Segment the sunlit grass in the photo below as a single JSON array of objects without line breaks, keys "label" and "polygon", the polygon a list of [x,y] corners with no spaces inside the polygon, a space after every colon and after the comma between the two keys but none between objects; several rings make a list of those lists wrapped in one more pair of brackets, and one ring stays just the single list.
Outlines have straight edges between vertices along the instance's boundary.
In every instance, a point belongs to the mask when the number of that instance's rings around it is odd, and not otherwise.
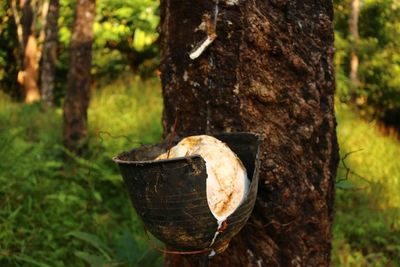
[{"label": "sunlit grass", "polygon": [[[122,78],[109,85],[102,86],[94,92],[89,111],[89,151],[81,157],[70,155],[62,146],[62,112],[61,108],[46,111],[40,104],[28,105],[14,103],[6,96],[0,94],[0,262],[0,266],[87,266],[89,259],[96,262],[120,262],[130,266],[156,266],[160,259],[159,255],[149,251],[140,224],[136,219],[116,166],[110,158],[123,150],[128,150],[141,143],[155,143],[161,138],[161,113],[162,105],[159,81],[154,79],[145,82],[134,78]],[[80,232],[87,233],[104,242],[109,248],[106,256],[101,253],[95,243],[86,242],[76,237],[89,235]],[[71,231],[75,235],[68,235]]]},{"label": "sunlit grass", "polygon": [[338,266],[400,266],[400,187],[399,183],[400,175],[400,145],[395,136],[387,136],[379,131],[375,122],[369,122],[362,120],[345,104],[338,103],[336,107],[338,124],[337,130],[341,151],[341,156],[344,162],[340,164],[338,175],[338,182],[337,199],[337,210],[334,227],[334,263]]},{"label": "sunlit grass", "polygon": [[[360,176],[370,181],[380,183],[384,189],[385,196],[381,196],[380,201],[381,208],[400,208],[400,143],[396,140],[395,136],[386,136],[378,130],[376,121],[368,122],[360,120],[345,104],[339,104],[337,108],[338,130],[339,143],[341,147],[342,157],[347,153],[355,152],[348,156],[346,161],[348,162],[349,166],[353,166],[353,171]],[[367,191],[371,192],[373,188],[368,186]],[[353,175],[353,181],[357,180],[357,176]]]},{"label": "sunlit grass", "polygon": [[[89,112],[89,124],[93,135],[99,136],[99,132],[108,132],[102,134],[104,145],[116,151],[123,149],[128,149],[140,143],[149,143],[160,139],[162,131],[161,124],[162,103],[160,83],[159,79],[154,79],[143,81],[137,78],[124,77],[113,83],[103,86],[94,96],[91,102]],[[119,138],[113,138],[110,136],[119,136]]]}]

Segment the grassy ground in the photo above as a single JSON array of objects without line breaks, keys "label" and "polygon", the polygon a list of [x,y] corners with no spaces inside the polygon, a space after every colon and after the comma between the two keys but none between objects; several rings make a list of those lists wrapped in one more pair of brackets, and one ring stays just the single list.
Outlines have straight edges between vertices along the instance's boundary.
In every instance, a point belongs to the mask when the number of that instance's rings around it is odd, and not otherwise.
[{"label": "grassy ground", "polygon": [[[105,85],[99,93],[95,94],[89,110],[90,138],[89,139],[90,151],[80,159],[66,152],[61,145],[61,109],[45,112],[39,105],[26,106],[17,104],[11,104],[6,97],[0,96],[0,266],[86,266],[85,262],[96,264],[108,261],[123,263],[124,266],[155,266],[160,264],[160,256],[153,251],[149,251],[140,226],[133,213],[116,166],[110,159],[118,153],[138,145],[138,141],[151,143],[160,139],[162,130],[160,121],[162,104],[159,90],[158,81],[143,82],[128,80],[121,80],[109,86]],[[71,162],[64,167],[66,159]]]},{"label": "grassy ground", "polygon": [[[84,266],[88,263],[93,266],[106,262],[127,266],[159,266],[161,261],[160,255],[149,249],[138,221],[133,213],[116,166],[109,158],[123,150],[127,150],[142,143],[153,143],[161,138],[161,112],[162,103],[158,81],[143,81],[121,78],[117,83],[98,85],[102,88],[94,95],[89,112],[90,135],[89,140],[90,151],[82,157],[73,156],[61,147],[61,109],[45,111],[38,105],[28,106],[10,103],[8,98],[0,94],[0,266]],[[361,121],[344,105],[338,105],[338,130],[344,164],[350,168],[349,175],[342,163],[338,176],[337,214],[334,229],[334,257],[333,262],[335,266],[400,266],[400,203],[399,194],[400,164],[397,158],[400,153],[400,143],[379,133],[374,124]]]},{"label": "grassy ground", "polygon": [[336,220],[334,226],[334,263],[338,266],[400,266],[400,146],[400,142],[393,136],[385,136],[379,131],[375,122],[367,122],[360,120],[345,104],[337,104],[338,134],[342,160],[337,178],[338,182]]}]

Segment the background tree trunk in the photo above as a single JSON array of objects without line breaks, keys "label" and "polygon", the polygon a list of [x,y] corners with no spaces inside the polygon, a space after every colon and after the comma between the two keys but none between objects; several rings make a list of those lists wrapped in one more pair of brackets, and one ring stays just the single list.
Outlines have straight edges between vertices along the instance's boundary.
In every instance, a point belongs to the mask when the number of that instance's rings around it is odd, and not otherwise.
[{"label": "background tree trunk", "polygon": [[64,105],[64,125],[63,129],[64,141],[65,146],[72,151],[79,152],[82,147],[82,142],[87,134],[87,112],[90,96],[90,76],[92,54],[93,24],[95,17],[95,0],[78,0],[76,5],[76,11],[71,38],[71,58],[68,76],[67,90]]},{"label": "background tree trunk", "polygon": [[22,17],[21,21],[23,33],[23,37],[24,59],[24,71],[23,75],[20,79],[22,82],[24,90],[25,100],[26,103],[31,103],[35,101],[40,100],[40,93],[38,85],[38,61],[37,52],[38,54],[37,42],[34,30],[34,16],[33,11],[30,0],[20,0],[20,6],[22,10]]},{"label": "background tree trunk", "polygon": [[17,82],[18,73],[22,65],[22,58],[20,54],[23,49],[21,49],[22,39],[22,30],[21,25],[17,26],[16,22],[20,21],[18,15],[16,2],[14,1],[5,1],[0,4],[0,6],[3,10],[3,15],[0,19],[0,51],[2,51],[2,57],[4,61],[0,63],[0,73],[3,72],[2,78],[0,80],[0,86],[2,90],[12,96],[12,98],[21,100],[23,97],[22,90],[20,90],[18,80]]},{"label": "background tree trunk", "polygon": [[349,27],[350,37],[351,50],[350,65],[350,80],[352,89],[351,96],[353,102],[355,101],[356,95],[355,91],[359,84],[358,74],[358,70],[359,60],[357,53],[357,45],[359,38],[358,24],[360,8],[360,0],[351,0],[350,7]]},{"label": "background tree trunk", "polygon": [[41,91],[43,102],[48,106],[53,106],[54,77],[55,79],[55,69],[57,57],[58,30],[59,4],[59,0],[50,0],[49,5],[46,24],[45,29],[45,35],[43,49],[43,53],[41,73]]},{"label": "background tree trunk", "polygon": [[[164,106],[163,122],[165,136],[169,133],[176,117],[178,121],[176,132],[180,135],[243,131],[257,132],[263,135],[260,182],[257,202],[250,221],[238,236],[234,238],[226,251],[210,260],[210,266],[328,266],[330,261],[331,243],[331,226],[334,214],[335,178],[338,161],[338,148],[335,129],[334,104],[334,92],[335,84],[332,64],[334,35],[332,26],[333,12],[332,2],[272,0],[268,1],[248,0],[220,0],[218,10],[214,1],[176,0],[161,0],[161,63]],[[213,24],[214,13],[218,13],[216,29],[217,38],[196,60],[189,59],[189,52],[206,37],[203,25]],[[199,266],[199,257],[169,255],[166,259],[165,266]]]}]

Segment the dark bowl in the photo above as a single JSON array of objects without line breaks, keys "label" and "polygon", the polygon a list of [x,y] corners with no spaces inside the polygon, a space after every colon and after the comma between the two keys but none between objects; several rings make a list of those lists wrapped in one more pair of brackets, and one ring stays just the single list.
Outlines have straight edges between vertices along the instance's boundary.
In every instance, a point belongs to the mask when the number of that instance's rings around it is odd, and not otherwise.
[{"label": "dark bowl", "polygon": [[220,253],[227,247],[231,238],[237,234],[245,224],[250,216],[256,200],[258,184],[259,162],[259,152],[260,138],[257,134],[247,133],[227,133],[213,136],[227,144],[234,153],[240,158],[246,169],[250,183],[250,189],[247,197],[232,215],[228,216],[226,227],[223,232],[219,233],[212,244],[218,225],[217,221],[210,211],[207,201],[206,190],[206,180],[207,176],[205,162],[199,155],[161,160],[153,160],[159,155],[166,152],[168,146],[164,143],[150,146],[143,146],[128,152],[122,153],[113,159],[119,166],[133,205],[145,226],[153,235],[166,244],[168,248],[183,251],[191,251],[209,249]]}]

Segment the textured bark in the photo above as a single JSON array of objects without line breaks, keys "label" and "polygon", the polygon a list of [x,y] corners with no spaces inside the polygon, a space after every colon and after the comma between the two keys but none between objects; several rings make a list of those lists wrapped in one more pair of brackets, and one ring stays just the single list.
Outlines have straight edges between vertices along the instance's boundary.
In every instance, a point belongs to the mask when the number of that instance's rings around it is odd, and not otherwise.
[{"label": "textured bark", "polygon": [[[351,0],[350,7],[349,27],[351,44],[351,48],[350,69],[350,79],[353,90],[358,86],[359,82],[358,75],[358,71],[359,59],[357,53],[357,45],[359,38],[358,24],[360,7],[360,0]],[[355,94],[353,91],[352,96],[354,102],[355,99]]]},{"label": "textured bark", "polygon": [[[316,2],[308,0],[300,1],[275,0],[219,1],[216,31],[217,37],[205,51],[194,61],[189,58],[190,51],[206,37],[206,25],[212,23],[216,8],[215,1],[173,0],[162,0],[161,5],[161,64],[164,106],[163,122],[165,135],[169,135],[176,116],[178,120],[176,131],[178,135],[244,131],[256,132],[264,135],[259,190],[256,206],[248,223],[238,236],[234,238],[226,251],[210,260],[209,266],[328,266],[330,261],[331,241],[331,226],[334,214],[335,178],[338,161],[338,148],[335,129],[336,125],[334,114],[334,92],[335,84],[332,63],[334,38],[332,24],[333,9],[331,1]],[[167,255],[165,266],[202,266],[203,258],[196,256]]]},{"label": "textured bark", "polygon": [[64,141],[65,146],[72,151],[81,152],[82,147],[82,143],[87,134],[87,112],[90,96],[90,76],[92,54],[93,24],[95,17],[95,0],[78,0],[77,3],[73,29],[71,39],[71,58],[68,76],[67,90],[64,105],[64,125],[63,129]]},{"label": "textured bark", "polygon": [[36,38],[35,34],[33,30],[34,25],[33,24],[34,17],[32,8],[30,0],[21,0],[22,17],[21,22],[22,26],[23,34],[22,38],[24,51],[24,70],[23,77],[21,80],[23,84],[25,99],[25,103],[31,103],[35,101],[40,100],[40,93],[38,85],[38,62],[37,53],[38,51]]},{"label": "textured bark", "polygon": [[43,54],[41,72],[41,93],[43,102],[48,106],[53,106],[54,77],[55,79],[55,69],[57,57],[58,30],[59,4],[59,0],[50,0],[49,5],[46,24],[45,29],[45,35],[43,49]]}]

